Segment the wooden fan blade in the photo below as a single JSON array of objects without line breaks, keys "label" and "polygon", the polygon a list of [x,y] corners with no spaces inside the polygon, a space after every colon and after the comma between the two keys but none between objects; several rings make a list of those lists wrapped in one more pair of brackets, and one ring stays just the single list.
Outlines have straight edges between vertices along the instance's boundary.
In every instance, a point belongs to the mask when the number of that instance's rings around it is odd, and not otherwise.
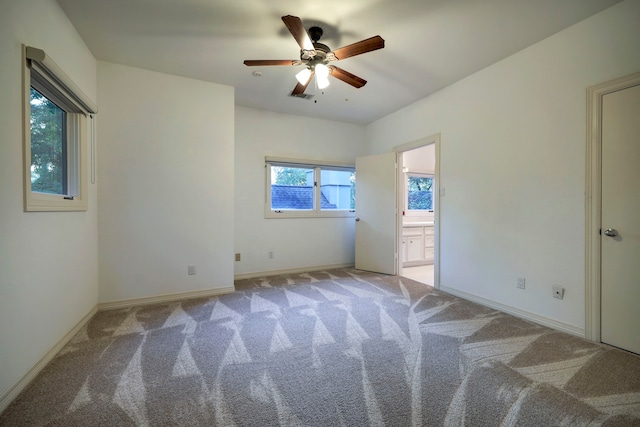
[{"label": "wooden fan blade", "polygon": [[298,82],[291,94],[292,96],[302,95],[305,91],[309,84],[313,79],[315,72],[312,71],[310,76],[308,80],[304,85]]},{"label": "wooden fan blade", "polygon": [[360,88],[364,86],[367,82],[367,81],[357,76],[338,67],[334,66],[329,66],[330,71],[330,75],[356,88]]},{"label": "wooden fan blade", "polygon": [[292,15],[288,15],[282,17],[283,22],[287,27],[294,38],[299,45],[301,49],[306,50],[315,50],[312,42],[308,35],[300,18]]},{"label": "wooden fan blade", "polygon": [[244,64],[248,66],[291,66],[300,64],[300,60],[244,60]]},{"label": "wooden fan blade", "polygon": [[334,50],[333,53],[338,61],[339,60],[347,58],[365,53],[383,48],[385,45],[385,41],[378,35],[362,41]]}]

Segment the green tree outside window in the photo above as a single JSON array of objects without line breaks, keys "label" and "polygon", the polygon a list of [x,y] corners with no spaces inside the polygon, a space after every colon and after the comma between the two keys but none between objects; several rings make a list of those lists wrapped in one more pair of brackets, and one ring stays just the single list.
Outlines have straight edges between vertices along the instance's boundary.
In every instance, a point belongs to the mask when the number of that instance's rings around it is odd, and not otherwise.
[{"label": "green tree outside window", "polygon": [[66,178],[67,158],[65,127],[66,112],[46,97],[32,87],[30,91],[30,105],[31,115],[30,119],[31,139],[31,179],[32,191],[53,194],[66,194],[67,188]]}]

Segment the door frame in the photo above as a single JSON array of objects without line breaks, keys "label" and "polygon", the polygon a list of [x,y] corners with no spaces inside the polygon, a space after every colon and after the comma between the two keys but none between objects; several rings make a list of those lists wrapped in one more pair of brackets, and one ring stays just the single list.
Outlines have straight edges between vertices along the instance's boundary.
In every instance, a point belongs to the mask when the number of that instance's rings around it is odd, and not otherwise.
[{"label": "door frame", "polygon": [[[434,289],[440,289],[440,214],[441,210],[440,197],[443,188],[440,178],[440,145],[441,135],[438,133],[433,135],[393,147],[393,150],[396,154],[397,166],[397,186],[396,191],[398,195],[401,191],[400,186],[403,181],[402,173],[402,156],[404,152],[419,148],[425,146],[435,144],[435,167],[434,176],[437,188],[434,192],[434,202],[435,206],[434,215]],[[396,258],[398,275],[402,275],[402,257],[400,256],[402,249],[402,237],[403,215],[396,215],[396,252],[398,255]],[[402,212],[404,208],[403,203],[403,197],[396,196],[397,212]]]},{"label": "door frame", "polygon": [[585,338],[601,343],[601,237],[600,233],[602,218],[601,214],[602,204],[602,169],[601,165],[602,153],[602,110],[603,96],[610,93],[626,89],[640,84],[640,72],[589,87],[587,91],[587,136],[586,165],[585,242]]}]

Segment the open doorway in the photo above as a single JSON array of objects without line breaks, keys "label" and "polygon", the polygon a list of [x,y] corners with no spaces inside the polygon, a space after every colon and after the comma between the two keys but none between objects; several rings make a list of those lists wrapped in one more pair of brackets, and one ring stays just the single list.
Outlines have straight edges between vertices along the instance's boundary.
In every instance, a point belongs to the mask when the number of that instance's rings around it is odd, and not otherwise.
[{"label": "open doorway", "polygon": [[438,287],[439,278],[438,249],[438,234],[439,170],[438,166],[439,146],[439,134],[431,137],[398,147],[394,150],[398,153],[398,211],[400,211],[398,229],[398,270],[399,274],[430,286]]}]

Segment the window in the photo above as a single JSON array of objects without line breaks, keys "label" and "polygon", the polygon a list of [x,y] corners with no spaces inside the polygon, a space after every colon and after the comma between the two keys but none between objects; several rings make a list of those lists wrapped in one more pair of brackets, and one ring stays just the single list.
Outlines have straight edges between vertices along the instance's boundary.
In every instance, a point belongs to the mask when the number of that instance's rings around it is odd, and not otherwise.
[{"label": "window", "polygon": [[30,165],[31,183],[31,191],[49,194],[66,195],[68,191],[67,168],[68,164],[67,151],[67,112],[57,105],[47,97],[31,86],[30,91],[30,111],[31,161]]},{"label": "window", "polygon": [[355,209],[355,168],[351,165],[319,162],[304,160],[296,160],[273,158],[266,158],[266,193],[265,216],[269,218],[300,217],[323,217],[352,216]]},{"label": "window", "polygon": [[86,115],[97,110],[88,99],[42,50],[26,46],[24,66],[24,127],[25,211],[78,211],[87,209],[87,176],[86,169],[87,156],[85,128]]},{"label": "window", "polygon": [[355,170],[338,170],[327,168],[320,168],[320,180],[321,210],[355,210]]},{"label": "window", "polygon": [[407,187],[406,208],[407,214],[412,213],[418,213],[433,212],[434,208],[433,199],[433,195],[434,179],[433,175],[420,174],[414,173],[408,173],[406,183]]}]

